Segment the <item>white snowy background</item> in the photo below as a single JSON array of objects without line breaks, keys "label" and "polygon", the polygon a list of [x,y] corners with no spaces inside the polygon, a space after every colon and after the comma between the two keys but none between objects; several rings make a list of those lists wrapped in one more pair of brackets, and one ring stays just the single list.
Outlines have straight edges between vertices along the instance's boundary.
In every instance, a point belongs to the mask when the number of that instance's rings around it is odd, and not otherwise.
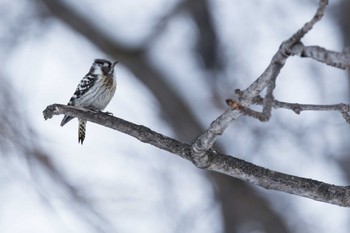
[{"label": "white snowy background", "polygon": [[[10,49],[0,47],[2,73],[13,86],[23,117],[27,119],[35,131],[37,143],[48,152],[67,179],[89,197],[95,209],[103,214],[114,232],[222,232],[222,222],[219,208],[213,198],[213,191],[203,173],[188,162],[115,131],[91,123],[87,124],[87,136],[83,146],[77,144],[77,121],[72,121],[63,128],[59,126],[61,116],[44,122],[42,112],[46,106],[55,103],[67,103],[81,78],[86,74],[94,58],[110,58],[58,20],[53,20],[45,24],[30,24],[20,41]],[[298,115],[286,110],[275,110],[271,121],[263,124],[251,119],[236,121],[219,140],[231,154],[259,165],[282,172],[340,185],[348,185],[335,158],[326,155],[342,156],[349,153],[343,150],[348,142],[349,127],[338,113],[303,113]],[[211,5],[227,64],[232,64],[233,70],[228,70],[226,84],[219,87],[223,100],[230,97],[236,88],[244,89],[260,75],[281,43],[312,17],[318,1],[303,1],[211,0]],[[0,159],[0,232],[9,233],[36,232],[89,232],[90,228],[81,218],[81,213],[72,211],[68,197],[42,174],[39,181],[33,178],[22,159],[13,152],[11,159]],[[188,102],[203,126],[208,126],[224,109],[215,107],[211,102],[212,94],[190,53],[194,27],[181,13],[169,22],[163,35],[155,41],[150,58],[172,77],[169,82],[181,91],[183,98]],[[111,35],[128,46],[133,46],[143,41],[156,23],[177,1],[162,0],[142,1],[138,0],[120,1],[104,1],[82,0],[68,2],[82,13],[98,18],[99,25]],[[309,60],[294,57],[288,60],[278,80],[275,97],[283,101],[303,103],[327,104],[349,102],[347,73]],[[269,199],[273,207],[295,232],[329,232],[346,233],[350,231],[349,209],[286,194],[257,188],[259,193]],[[149,91],[125,68],[121,59],[117,67],[118,85],[116,95],[106,110],[123,119],[146,126],[165,135],[175,136],[168,124],[159,114],[159,104]],[[318,45],[334,50],[343,50],[337,26],[331,16],[327,15],[303,40],[305,44]],[[22,0],[1,0],[0,8],[2,12],[15,17],[33,10],[33,2]],[[249,123],[264,132],[264,143],[256,149]],[[303,143],[289,134],[288,130],[303,134]],[[240,86],[232,86],[230,79],[240,80]],[[232,140],[238,141],[238,147],[230,148]],[[0,32],[5,34],[8,29],[2,24]],[[242,232],[261,232],[257,231],[242,230]],[[331,7],[339,1],[331,1]],[[287,130],[279,126],[288,125]]]}]

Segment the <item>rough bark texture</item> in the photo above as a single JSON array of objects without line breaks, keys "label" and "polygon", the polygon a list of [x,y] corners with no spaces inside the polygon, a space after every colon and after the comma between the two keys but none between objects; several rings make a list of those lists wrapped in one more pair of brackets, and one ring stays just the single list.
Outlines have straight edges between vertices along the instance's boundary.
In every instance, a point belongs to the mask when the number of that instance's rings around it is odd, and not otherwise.
[{"label": "rough bark texture", "polygon": [[[205,156],[208,157],[207,167],[205,169],[221,173],[246,181],[264,188],[288,193],[336,205],[350,207],[350,186],[337,186],[310,179],[290,175],[264,168],[229,155],[222,154],[214,149],[210,149],[205,152]],[[137,125],[119,118],[103,113],[95,113],[88,110],[78,108],[59,104],[55,104],[47,107],[44,111],[44,118],[48,119],[55,115],[64,114],[93,122],[118,131],[129,135],[141,141],[182,157],[184,159],[192,161],[191,145],[179,141],[156,132],[142,125]]]}]

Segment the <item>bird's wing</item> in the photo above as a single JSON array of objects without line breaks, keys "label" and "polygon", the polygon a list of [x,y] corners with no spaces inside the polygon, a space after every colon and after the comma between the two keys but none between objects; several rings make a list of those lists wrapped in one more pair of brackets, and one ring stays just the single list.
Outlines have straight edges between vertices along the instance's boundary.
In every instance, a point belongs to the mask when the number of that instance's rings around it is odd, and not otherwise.
[{"label": "bird's wing", "polygon": [[[75,106],[75,103],[77,99],[78,99],[86,93],[94,84],[96,80],[96,77],[93,76],[88,74],[81,80],[75,91],[73,95],[70,99],[68,103],[68,105]],[[63,126],[68,122],[74,118],[75,117],[68,116],[66,114],[62,120],[60,125]]]},{"label": "bird's wing", "polygon": [[75,100],[80,98],[82,96],[93,86],[96,81],[96,77],[95,77],[91,75],[86,75],[80,82],[75,91],[68,104],[69,105],[75,105]]}]

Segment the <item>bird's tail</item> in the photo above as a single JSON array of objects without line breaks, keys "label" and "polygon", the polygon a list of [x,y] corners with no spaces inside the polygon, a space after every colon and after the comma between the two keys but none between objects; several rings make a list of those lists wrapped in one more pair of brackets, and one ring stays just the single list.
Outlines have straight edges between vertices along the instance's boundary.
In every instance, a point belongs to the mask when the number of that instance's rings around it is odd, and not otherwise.
[{"label": "bird's tail", "polygon": [[63,126],[67,123],[75,117],[73,117],[65,115],[61,122],[60,126]]},{"label": "bird's tail", "polygon": [[85,120],[83,120],[79,119],[78,137],[78,143],[79,143],[83,144],[84,138],[85,140],[86,125],[87,121]]}]

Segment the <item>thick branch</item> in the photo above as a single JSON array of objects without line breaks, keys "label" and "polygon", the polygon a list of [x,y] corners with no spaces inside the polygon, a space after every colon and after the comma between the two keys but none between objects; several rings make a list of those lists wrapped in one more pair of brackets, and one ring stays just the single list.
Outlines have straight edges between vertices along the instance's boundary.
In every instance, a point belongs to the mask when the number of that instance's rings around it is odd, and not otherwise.
[{"label": "thick branch", "polygon": [[[270,170],[231,156],[222,154],[214,150],[209,150],[204,153],[208,158],[208,165],[207,169],[218,172],[255,184],[264,188],[289,193],[319,201],[346,207],[350,206],[350,187],[346,186],[337,186],[313,180],[290,175]],[[59,104],[55,104],[47,107],[44,111],[44,118],[47,119],[51,118],[55,115],[64,114],[87,120],[113,129],[129,135],[143,142],[157,147],[161,149],[177,155],[187,160],[191,160],[191,145],[173,139],[156,132],[144,126],[134,124],[119,118],[103,113],[95,113],[88,110]]]},{"label": "thick branch", "polygon": [[48,106],[43,112],[45,120],[46,119],[52,118],[53,115],[57,115],[62,114],[71,116],[90,121],[132,136],[145,143],[147,143],[172,153],[179,155],[183,158],[189,160],[191,159],[189,149],[182,146],[182,143],[168,137],[166,137],[149,129],[149,128],[139,125],[133,124],[122,119],[111,116],[106,113],[96,113],[87,109],[76,107],[57,104]]}]

